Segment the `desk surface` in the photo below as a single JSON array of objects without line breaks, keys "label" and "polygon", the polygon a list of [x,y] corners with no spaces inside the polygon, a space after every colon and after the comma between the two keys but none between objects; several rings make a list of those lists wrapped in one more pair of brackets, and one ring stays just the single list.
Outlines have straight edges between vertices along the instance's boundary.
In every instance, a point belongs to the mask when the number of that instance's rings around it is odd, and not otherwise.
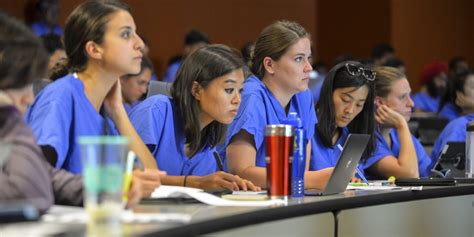
[{"label": "desk surface", "polygon": [[474,185],[460,185],[448,187],[426,187],[421,191],[401,191],[397,190],[385,191],[347,191],[343,194],[321,197],[306,197],[302,200],[290,200],[287,206],[265,207],[215,207],[202,204],[162,205],[141,205],[136,210],[142,212],[162,212],[169,210],[181,212],[192,213],[192,219],[190,223],[183,225],[160,225],[146,231],[148,235],[159,236],[184,235],[188,236],[204,234],[239,227],[289,218],[343,210],[385,204],[427,199],[474,194]]},{"label": "desk surface", "polygon": [[[156,213],[183,213],[192,215],[190,223],[161,223],[139,224],[126,224],[127,232],[133,235],[166,236],[182,235],[187,236],[199,235],[268,222],[296,217],[302,217],[311,215],[378,205],[445,197],[468,195],[474,195],[474,185],[459,185],[447,187],[424,187],[422,191],[403,191],[399,190],[383,191],[347,191],[343,194],[320,197],[308,197],[298,200],[291,199],[286,206],[262,207],[216,207],[198,203],[188,204],[175,204],[171,203],[161,204],[143,204],[135,208],[135,212]],[[0,226],[0,237],[4,231],[10,229],[28,231],[28,225],[38,229],[42,226],[49,228],[53,226],[69,233],[72,229],[76,230],[80,229],[85,230],[85,225],[36,222],[32,223],[19,223]],[[53,208],[51,212],[55,212],[59,208]],[[17,236],[23,236],[20,232]]]}]

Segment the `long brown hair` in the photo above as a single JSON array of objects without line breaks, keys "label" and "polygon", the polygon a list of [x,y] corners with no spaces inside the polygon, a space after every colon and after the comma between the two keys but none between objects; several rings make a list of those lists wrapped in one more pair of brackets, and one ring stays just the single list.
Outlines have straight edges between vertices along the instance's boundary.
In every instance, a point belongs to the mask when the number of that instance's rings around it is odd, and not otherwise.
[{"label": "long brown hair", "polygon": [[213,147],[221,141],[225,136],[225,125],[218,122],[214,121],[207,126],[201,131],[199,126],[200,122],[199,116],[201,111],[198,102],[192,94],[192,88],[193,82],[197,82],[201,87],[206,88],[215,79],[231,72],[235,70],[243,68],[244,63],[240,57],[232,50],[228,47],[223,45],[210,45],[197,50],[186,58],[178,70],[176,77],[171,89],[171,96],[175,103],[183,121],[186,141],[189,145],[190,157],[197,153],[200,149],[206,145]]}]

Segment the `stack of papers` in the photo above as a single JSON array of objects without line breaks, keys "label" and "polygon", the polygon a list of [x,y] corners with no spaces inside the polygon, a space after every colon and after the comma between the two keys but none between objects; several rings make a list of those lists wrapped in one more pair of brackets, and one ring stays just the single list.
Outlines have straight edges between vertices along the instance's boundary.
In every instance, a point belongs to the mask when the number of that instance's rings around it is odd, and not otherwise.
[{"label": "stack of papers", "polygon": [[[201,202],[209,205],[218,206],[264,206],[283,205],[287,203],[283,200],[272,200],[264,199],[257,201],[251,201],[229,200],[221,198],[209,193],[205,192],[200,189],[186,187],[170,186],[162,185],[152,193],[151,198],[193,198]],[[264,195],[263,193],[245,192],[237,192],[232,195],[243,195],[247,194],[258,195]]]}]

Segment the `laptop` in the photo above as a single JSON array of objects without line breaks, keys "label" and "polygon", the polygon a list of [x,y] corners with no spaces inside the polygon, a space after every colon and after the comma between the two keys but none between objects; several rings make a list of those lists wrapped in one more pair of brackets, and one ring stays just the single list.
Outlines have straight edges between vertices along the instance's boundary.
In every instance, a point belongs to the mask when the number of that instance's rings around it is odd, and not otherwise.
[{"label": "laptop", "polygon": [[337,163],[324,189],[325,190],[321,190],[311,189],[305,190],[305,195],[310,196],[328,195],[337,194],[341,193],[345,191],[351,179],[365,149],[370,139],[370,135],[364,134],[349,134]]},{"label": "laptop", "polygon": [[436,171],[440,172],[444,178],[455,177],[465,177],[465,142],[448,142],[444,147],[434,167],[435,171],[432,171],[432,176],[438,176]]}]

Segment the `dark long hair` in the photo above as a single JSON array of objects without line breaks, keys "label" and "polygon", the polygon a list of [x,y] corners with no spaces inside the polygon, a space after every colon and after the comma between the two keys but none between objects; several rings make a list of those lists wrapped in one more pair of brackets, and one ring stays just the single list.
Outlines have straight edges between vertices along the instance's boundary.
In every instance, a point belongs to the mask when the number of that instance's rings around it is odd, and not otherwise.
[{"label": "dark long hair", "polygon": [[199,126],[200,122],[199,116],[201,111],[198,102],[192,94],[192,87],[194,81],[204,88],[205,88],[215,79],[231,72],[235,70],[243,68],[244,64],[242,60],[236,53],[226,46],[222,45],[210,45],[197,50],[186,58],[178,70],[176,77],[171,89],[171,96],[175,102],[180,115],[183,121],[186,141],[189,145],[190,157],[197,153],[203,146],[208,145],[213,147],[221,141],[225,135],[225,125],[218,122],[214,121],[207,126],[201,131]]},{"label": "dark long hair", "polygon": [[366,159],[375,150],[375,138],[374,134],[375,130],[375,121],[374,117],[375,107],[374,103],[375,93],[375,89],[374,82],[368,80],[361,75],[357,76],[353,76],[346,71],[345,66],[346,63],[351,63],[364,68],[364,66],[358,62],[352,61],[348,61],[337,64],[329,71],[325,80],[322,86],[320,99],[316,106],[316,113],[318,118],[318,122],[316,126],[316,131],[324,146],[329,147],[333,146],[332,139],[338,130],[335,119],[335,111],[333,99],[333,93],[335,89],[351,87],[359,88],[363,86],[368,86],[369,92],[362,110],[349,124],[348,127],[349,133],[359,133],[372,135],[371,137],[363,158]]},{"label": "dark long hair", "polygon": [[31,30],[18,20],[15,19],[0,11],[0,90],[9,89],[19,89],[32,84],[34,80],[42,78],[46,75],[48,55],[40,39],[30,31]]},{"label": "dark long hair", "polygon": [[85,46],[88,41],[92,41],[98,44],[103,43],[107,23],[110,21],[110,15],[121,10],[130,12],[130,8],[126,5],[118,1],[107,0],[105,1],[87,1],[76,7],[67,20],[64,31],[63,42],[66,51],[67,59],[65,63],[61,64],[54,68],[52,79],[58,78],[72,72],[79,72],[84,71],[88,60],[88,56],[85,50]]},{"label": "dark long hair", "polygon": [[438,110],[438,114],[442,109],[448,102],[451,102],[457,109],[461,111],[462,110],[455,102],[457,98],[457,92],[461,92],[464,93],[464,87],[467,80],[469,76],[474,74],[474,72],[470,70],[465,70],[453,75],[448,81],[447,91],[446,92],[441,99]]}]

